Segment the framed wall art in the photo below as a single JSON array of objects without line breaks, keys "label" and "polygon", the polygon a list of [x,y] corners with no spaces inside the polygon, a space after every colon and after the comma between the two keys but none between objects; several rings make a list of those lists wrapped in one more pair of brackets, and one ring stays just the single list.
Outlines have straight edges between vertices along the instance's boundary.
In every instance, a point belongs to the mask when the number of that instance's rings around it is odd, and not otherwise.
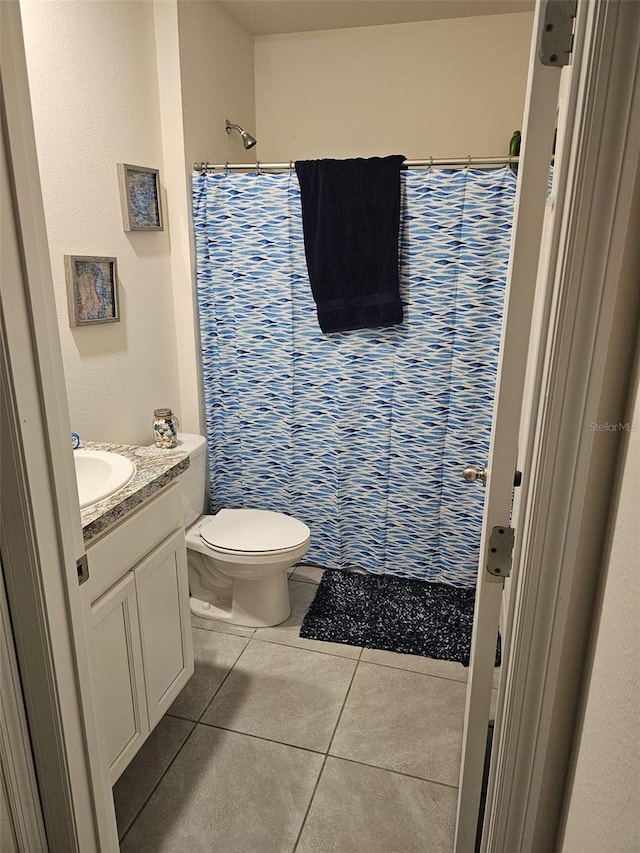
[{"label": "framed wall art", "polygon": [[159,174],[157,169],[148,168],[121,163],[117,165],[124,231],[160,231],[164,228],[163,223]]},{"label": "framed wall art", "polygon": [[70,327],[76,327],[120,321],[119,311],[116,258],[110,257],[65,255],[65,267]]}]

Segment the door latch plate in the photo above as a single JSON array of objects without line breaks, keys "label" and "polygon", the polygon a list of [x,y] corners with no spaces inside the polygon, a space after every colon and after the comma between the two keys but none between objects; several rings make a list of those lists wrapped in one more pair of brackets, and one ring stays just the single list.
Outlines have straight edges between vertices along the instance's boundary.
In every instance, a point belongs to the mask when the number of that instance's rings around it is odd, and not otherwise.
[{"label": "door latch plate", "polygon": [[83,583],[88,579],[89,575],[88,559],[86,553],[80,558],[76,561],[77,569],[78,579],[79,585]]},{"label": "door latch plate", "polygon": [[487,560],[487,571],[492,575],[498,577],[509,577],[511,571],[513,546],[514,544],[515,530],[507,526],[497,526],[492,529],[489,541]]}]

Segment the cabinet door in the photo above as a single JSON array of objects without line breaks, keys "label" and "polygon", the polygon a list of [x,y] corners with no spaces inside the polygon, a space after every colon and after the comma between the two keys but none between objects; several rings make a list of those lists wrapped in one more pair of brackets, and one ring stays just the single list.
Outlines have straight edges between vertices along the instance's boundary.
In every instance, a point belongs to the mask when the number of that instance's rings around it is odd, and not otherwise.
[{"label": "cabinet door", "polygon": [[91,606],[93,629],[93,643],[96,680],[95,689],[105,735],[112,782],[114,783],[147,737],[149,730],[145,693],[145,683],[139,630],[134,577],[129,573]]},{"label": "cabinet door", "polygon": [[193,653],[190,621],[189,598],[184,532],[180,529],[154,550],[134,571],[138,603],[138,610],[144,667],[149,725],[152,730],[193,673]]}]

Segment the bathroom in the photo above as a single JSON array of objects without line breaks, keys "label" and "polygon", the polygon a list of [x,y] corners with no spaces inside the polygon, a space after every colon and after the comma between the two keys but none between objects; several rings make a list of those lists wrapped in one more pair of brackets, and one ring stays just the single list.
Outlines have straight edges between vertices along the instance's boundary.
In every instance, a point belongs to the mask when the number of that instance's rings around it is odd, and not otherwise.
[{"label": "bathroom", "polygon": [[[267,32],[252,18],[257,36],[241,23],[244,3],[25,2],[21,3],[33,113],[71,423],[83,440],[149,445],[153,410],[168,404],[178,413],[183,432],[202,432],[203,414],[194,287],[189,185],[193,162],[285,161],[304,158],[373,156],[400,152],[413,159],[506,154],[511,133],[521,126],[532,21],[532,3],[473,3],[474,14],[437,19],[379,19],[381,3],[343,4],[351,13],[324,23],[314,2],[305,19],[274,20],[276,8],[297,4],[270,4]],[[465,672],[441,676],[420,662],[403,660],[401,665],[347,646],[327,654],[310,653],[294,688],[290,717],[259,673],[286,673],[314,644],[300,640],[290,627],[260,629],[258,635],[236,628],[212,631],[199,626],[193,630],[199,672],[115,788],[123,850],[188,849],[268,850],[375,849],[366,832],[380,833],[371,813],[382,805],[364,795],[372,785],[381,799],[395,798],[379,850],[422,850],[428,816],[435,850],[449,849],[455,812],[459,739],[461,735]],[[234,741],[206,741],[210,732],[234,731],[234,726],[270,753],[244,752],[226,785],[242,787],[251,765],[278,760],[289,777],[296,808],[280,813],[257,786],[253,810],[234,812],[226,823],[217,813],[217,841],[206,841],[207,810],[202,813],[200,848],[186,842],[177,815],[172,829],[158,823],[158,808],[167,808],[162,780],[180,787],[180,809],[203,796],[195,777],[188,782],[164,774],[192,752],[220,751],[215,771],[233,762]],[[368,692],[380,694],[391,716],[377,724],[410,728],[430,686],[425,673],[441,688],[438,718],[449,717],[459,727],[445,735],[446,770],[435,778],[419,764],[394,755],[372,759],[364,741],[357,748],[359,716],[366,713]],[[68,254],[118,257],[120,322],[87,329],[70,329],[63,257]],[[165,228],[156,235],[122,231],[116,167],[122,161],[160,169]],[[317,569],[298,567],[289,582],[296,617],[308,607],[320,574]],[[223,132],[226,117],[258,137],[257,150],[244,151],[237,136]],[[207,706],[226,682],[229,706],[208,717]],[[152,824],[163,836],[175,835],[177,846],[162,848],[149,836]],[[431,797],[443,822],[437,833],[425,801]],[[296,770],[288,762],[305,749],[313,759]],[[271,707],[277,726],[261,721],[260,707]],[[499,61],[491,62],[491,43],[501,44]],[[318,698],[312,689],[320,681],[329,693]],[[239,708],[245,699],[246,721],[240,723]],[[321,768],[326,768],[322,787],[315,788]],[[346,743],[341,753],[335,738],[339,733]],[[371,681],[353,681],[368,670]],[[354,806],[341,810],[347,794]]]},{"label": "bathroom", "polygon": [[[49,3],[21,4],[38,52],[30,57],[34,92],[29,91],[19,2],[0,3],[3,111],[2,164],[2,322],[0,326],[1,509],[0,674],[2,681],[0,847],[8,850],[115,851],[119,845],[110,780],[104,772],[82,607],[79,560],[84,551],[69,435],[149,443],[152,409],[169,403],[180,413],[182,429],[197,430],[198,360],[188,340],[195,338],[188,226],[190,161],[236,162],[242,155],[223,131],[228,116],[268,143],[256,118],[223,100],[245,76],[250,19],[233,22],[214,4],[140,3]],[[556,177],[570,167],[565,187],[554,200],[565,215],[550,229],[562,250],[547,270],[557,285],[541,355],[551,368],[553,384],[535,384],[542,396],[529,412],[545,419],[531,433],[542,454],[523,468],[523,492],[535,482],[518,570],[519,623],[500,683],[492,768],[496,767],[489,849],[574,853],[638,847],[637,727],[627,723],[637,717],[638,474],[637,340],[640,204],[639,5],[597,0],[577,6],[572,79],[565,110],[566,140],[556,151]],[[311,709],[299,699],[309,681],[289,666],[270,698],[286,701],[281,713],[262,714],[268,699],[245,648],[328,658],[339,668],[341,655],[196,628],[188,635],[213,645],[213,656],[200,656],[199,668],[230,709],[249,711],[251,727],[283,719],[288,724],[273,734],[236,732],[246,720],[195,722],[184,711],[158,726],[133,791],[123,842],[145,849],[145,820],[151,849],[409,849],[450,848],[451,811],[431,791],[451,799],[456,787],[404,762],[424,759],[453,714],[456,678],[416,673],[399,657],[390,665],[359,659],[333,743],[380,731],[377,756],[334,755],[332,745],[311,749],[286,743],[295,736],[322,733],[316,692]],[[72,252],[108,252],[119,259],[121,322],[70,331],[63,256]],[[161,170],[165,231],[149,235],[124,233],[115,165],[130,155],[131,162]],[[211,118],[201,107],[202,80],[188,77],[200,35],[217,79],[204,88],[221,112],[186,158],[186,124]],[[550,73],[531,61],[538,97],[526,138],[530,141],[559,98],[540,84]],[[418,686],[419,677],[448,685],[449,700],[432,726],[433,705]],[[471,77],[513,42],[494,32],[493,20]],[[324,22],[314,13],[312,32],[324,26],[377,29],[389,20],[335,17]],[[302,790],[292,755],[322,764],[314,790]],[[269,7],[283,32],[278,3],[227,4],[237,17]],[[424,127],[415,156],[452,156],[454,147],[439,151]],[[538,152],[538,183],[546,184],[554,123],[547,123],[548,146]],[[310,601],[317,578],[303,570],[289,585]],[[293,147],[298,128],[292,123],[285,148],[268,152],[268,158],[308,156]],[[318,156],[373,151],[362,138],[352,152],[325,139]],[[188,7],[199,27],[183,29],[192,41],[180,51],[179,14]],[[389,761],[388,744],[407,731],[399,766]],[[418,113],[387,148],[414,156],[404,143]],[[36,153],[30,98],[45,141],[46,155]],[[387,690],[354,690],[369,670]],[[537,156],[528,146],[519,173],[521,187]],[[539,249],[528,230],[523,245],[533,266]],[[334,9],[380,9],[388,4],[340,3]],[[395,127],[396,103],[373,134]],[[235,661],[218,653],[249,640]],[[414,100],[434,95],[433,72]],[[433,32],[463,20],[424,21]],[[491,84],[511,79],[512,66],[496,71]],[[201,749],[203,737],[217,740],[219,750]],[[473,850],[474,831],[455,850]],[[456,110],[471,115],[479,95]],[[387,702],[389,684],[407,684]],[[279,688],[298,684],[298,701]],[[471,663],[468,693],[473,696],[476,666]],[[318,97],[313,107],[331,106],[334,99]],[[298,11],[324,7],[295,2]],[[306,23],[297,18],[292,32],[304,31]],[[206,713],[225,711],[215,700]],[[287,808],[275,807],[284,790]],[[458,817],[470,822],[463,802]],[[411,96],[411,79],[399,88]]]}]

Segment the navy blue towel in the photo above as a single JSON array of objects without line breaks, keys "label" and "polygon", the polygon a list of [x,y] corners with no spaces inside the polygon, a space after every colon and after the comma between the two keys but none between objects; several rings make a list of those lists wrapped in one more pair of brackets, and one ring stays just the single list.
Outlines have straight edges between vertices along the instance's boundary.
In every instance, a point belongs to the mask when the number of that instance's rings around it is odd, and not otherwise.
[{"label": "navy blue towel", "polygon": [[398,254],[400,215],[400,169],[405,158],[402,154],[385,157],[296,161],[296,171],[300,182],[305,251],[312,292],[316,304],[320,327],[324,333],[401,324],[403,319],[402,305],[399,293]]}]

